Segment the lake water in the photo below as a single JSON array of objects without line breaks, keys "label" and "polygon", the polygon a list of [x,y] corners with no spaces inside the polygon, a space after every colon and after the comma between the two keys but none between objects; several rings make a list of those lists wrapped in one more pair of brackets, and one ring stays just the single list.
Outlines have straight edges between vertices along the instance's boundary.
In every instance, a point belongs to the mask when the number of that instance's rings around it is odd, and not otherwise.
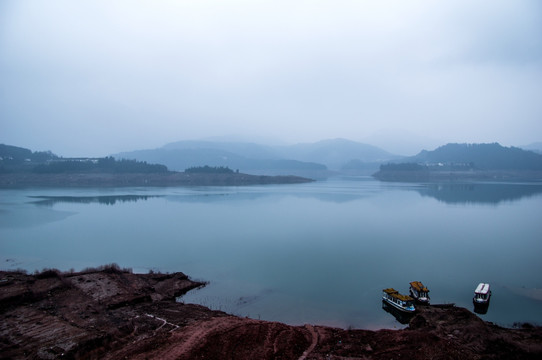
[{"label": "lake water", "polygon": [[33,270],[51,268],[79,270],[114,262],[137,272],[160,271],[169,272],[182,271],[194,279],[209,281],[209,285],[184,296],[181,301],[198,303],[238,315],[299,325],[306,323],[370,329],[403,327],[394,317],[382,309],[381,290],[390,286],[407,294],[409,281],[419,280],[429,287],[432,303],[454,303],[472,310],[472,294],[478,282],[490,282],[493,296],[487,313],[481,318],[506,326],[519,322],[542,323],[542,184],[456,184],[452,185],[384,183],[368,178],[342,178],[306,184],[239,187],[76,189],[32,189],[0,190],[0,268]]}]

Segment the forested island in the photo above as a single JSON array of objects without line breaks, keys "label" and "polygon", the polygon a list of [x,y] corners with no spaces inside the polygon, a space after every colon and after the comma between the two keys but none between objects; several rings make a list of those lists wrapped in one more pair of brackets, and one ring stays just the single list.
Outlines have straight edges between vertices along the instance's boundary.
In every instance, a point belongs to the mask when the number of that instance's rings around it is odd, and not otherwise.
[{"label": "forested island", "polygon": [[212,186],[235,186],[261,184],[282,184],[311,182],[311,179],[295,176],[269,176],[244,174],[225,167],[212,167],[208,166],[192,167],[183,172],[169,171],[166,166],[159,164],[152,164],[142,161],[122,159],[118,160],[112,157],[96,158],[66,158],[60,157],[50,152],[33,152],[28,149],[0,144],[0,187],[43,186],[191,186]]},{"label": "forested island", "polygon": [[448,144],[431,151],[422,151],[416,156],[402,159],[392,163],[382,164],[379,171],[372,176],[383,181],[438,181],[471,180],[496,181],[542,181],[542,155],[532,152],[513,147],[504,147],[497,143],[491,144]]}]

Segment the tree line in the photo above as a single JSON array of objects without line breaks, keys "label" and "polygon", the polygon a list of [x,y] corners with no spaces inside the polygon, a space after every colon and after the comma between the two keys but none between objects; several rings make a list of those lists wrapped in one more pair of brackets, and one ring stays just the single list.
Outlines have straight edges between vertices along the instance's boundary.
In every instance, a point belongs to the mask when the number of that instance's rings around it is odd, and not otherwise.
[{"label": "tree line", "polygon": [[225,174],[234,173],[234,171],[228,167],[220,166],[213,167],[206,165],[204,166],[200,166],[192,167],[185,169],[185,173],[203,173],[210,174],[208,173],[218,174],[216,173]]},{"label": "tree line", "polygon": [[140,161],[123,159],[117,160],[112,157],[104,157],[106,158],[92,159],[71,159],[51,161],[45,164],[36,165],[33,170],[34,173],[57,173],[90,172],[121,173],[165,173],[169,171],[165,165],[155,164],[150,164]]}]

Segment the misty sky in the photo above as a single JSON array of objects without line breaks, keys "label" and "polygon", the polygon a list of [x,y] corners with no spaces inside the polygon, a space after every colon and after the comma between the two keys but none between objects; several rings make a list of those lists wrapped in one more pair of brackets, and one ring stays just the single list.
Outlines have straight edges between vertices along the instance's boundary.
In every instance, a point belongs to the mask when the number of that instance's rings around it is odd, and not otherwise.
[{"label": "misty sky", "polygon": [[309,142],[338,137],[376,144],[389,151],[401,151],[398,140],[385,145],[385,140],[406,130],[423,145],[451,142],[497,142],[510,147],[542,141],[542,2],[537,0],[364,1],[360,0],[301,1],[291,0],[98,1],[41,1],[1,0],[0,5],[0,143],[51,151],[63,156],[102,156],[122,151],[158,147],[172,141],[220,136],[238,136],[255,141]]}]

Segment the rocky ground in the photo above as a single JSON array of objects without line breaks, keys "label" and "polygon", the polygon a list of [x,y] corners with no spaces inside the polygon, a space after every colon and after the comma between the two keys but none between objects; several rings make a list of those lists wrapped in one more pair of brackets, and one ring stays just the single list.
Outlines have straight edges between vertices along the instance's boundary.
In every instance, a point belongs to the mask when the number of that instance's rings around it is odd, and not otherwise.
[{"label": "rocky ground", "polygon": [[182,273],[168,274],[133,274],[114,265],[78,273],[63,274],[52,270],[33,275],[0,271],[0,359],[55,359],[66,358],[101,359],[406,359],[542,359],[542,328],[530,326],[514,329],[506,329],[483,321],[466,309],[455,307],[421,307],[405,330],[349,330],[310,325],[296,326],[236,317],[200,306],[174,302],[177,295],[204,284],[192,281]]}]

